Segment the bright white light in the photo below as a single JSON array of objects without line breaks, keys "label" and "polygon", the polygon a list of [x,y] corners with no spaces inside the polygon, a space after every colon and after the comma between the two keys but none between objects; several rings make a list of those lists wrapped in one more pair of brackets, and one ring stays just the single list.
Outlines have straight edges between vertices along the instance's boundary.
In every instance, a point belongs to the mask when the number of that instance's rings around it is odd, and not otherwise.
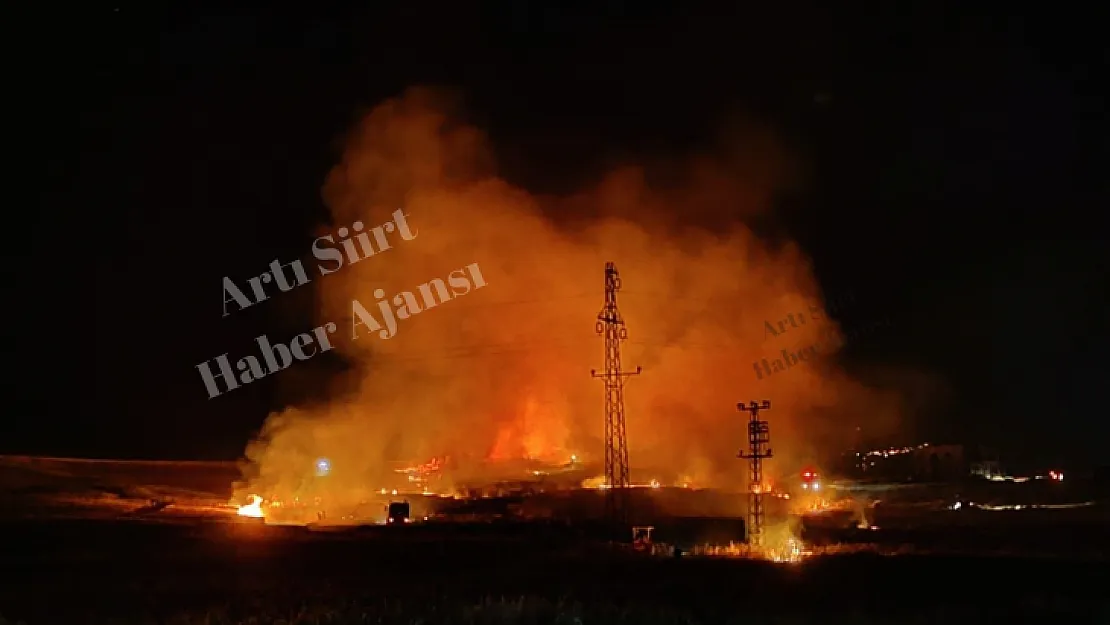
[{"label": "bright white light", "polygon": [[239,507],[237,512],[240,516],[256,518],[264,518],[264,515],[261,509],[261,505],[263,501],[262,497],[255,495],[249,495],[250,503]]},{"label": "bright white light", "polygon": [[820,486],[820,484],[816,482],[814,482],[813,485],[813,490],[819,490]]},{"label": "bright white light", "polygon": [[321,458],[317,460],[315,465],[316,469],[316,476],[325,476],[330,473],[331,465],[329,460],[325,458]]}]

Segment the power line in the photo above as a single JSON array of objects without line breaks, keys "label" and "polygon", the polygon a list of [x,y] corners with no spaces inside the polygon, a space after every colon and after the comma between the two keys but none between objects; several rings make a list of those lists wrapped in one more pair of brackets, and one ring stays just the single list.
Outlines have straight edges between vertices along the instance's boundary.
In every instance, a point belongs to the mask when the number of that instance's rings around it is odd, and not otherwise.
[{"label": "power line", "polygon": [[550,304],[560,302],[580,299],[593,298],[597,294],[584,294],[570,295],[560,297],[539,299],[504,301],[500,301],[484,303],[474,303],[468,302],[464,304],[456,305],[451,306],[456,310],[509,306],[539,304]]},{"label": "power line", "polygon": [[[479,358],[489,355],[501,355],[526,352],[538,349],[552,349],[559,350],[575,347],[590,339],[584,337],[577,339],[570,339],[559,341],[547,341],[531,342],[526,344],[514,343],[494,344],[488,345],[476,344],[448,347],[441,350],[424,352],[420,355],[396,357],[387,352],[377,352],[377,357],[395,362],[416,362],[446,359],[458,359]],[[640,341],[636,342],[626,342],[625,345],[637,347],[691,347],[708,352],[733,353],[737,345],[724,343],[718,345],[688,344],[665,342],[654,343]]]}]

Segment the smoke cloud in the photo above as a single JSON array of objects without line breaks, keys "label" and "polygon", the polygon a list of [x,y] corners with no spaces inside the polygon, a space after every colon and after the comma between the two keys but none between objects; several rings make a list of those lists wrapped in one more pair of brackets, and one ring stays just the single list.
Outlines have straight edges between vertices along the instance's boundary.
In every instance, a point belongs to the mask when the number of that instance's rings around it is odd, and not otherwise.
[{"label": "smoke cloud", "polygon": [[[644,368],[625,388],[628,440],[634,480],[681,480],[707,486],[744,488],[746,467],[735,455],[746,443],[745,417],[734,408],[738,401],[770,399],[774,460],[768,470],[784,472],[848,442],[858,424],[879,432],[895,426],[902,408],[898,394],[873,390],[850,378],[827,357],[757,381],[752,363],[837,336],[836,326],[808,324],[769,338],[764,325],[823,302],[810,262],[795,244],[762,242],[743,221],[769,211],[777,193],[793,183],[798,169],[771,131],[754,124],[733,127],[720,154],[613,171],[594,187],[564,198],[538,198],[497,178],[491,148],[481,130],[460,124],[436,92],[416,89],[375,109],[351,132],[343,157],[330,174],[323,191],[335,228],[361,220],[369,226],[384,222],[401,206],[418,237],[315,281],[320,322],[337,322],[336,348],[357,365],[351,380],[328,402],[271,415],[246,454],[254,466],[249,492],[293,491],[311,476],[315,458],[331,460],[334,495],[354,499],[376,490],[394,461],[422,461],[447,454],[460,462],[524,458],[563,463],[571,456],[599,463],[603,453],[603,384],[589,373],[604,366],[603,340],[595,332],[596,317],[602,306],[605,262],[615,261],[624,284],[617,298],[630,335],[622,350],[625,369]],[[488,286],[405,320],[394,338],[384,341],[366,332],[351,341],[351,299],[372,306],[374,289],[408,290],[471,263],[479,263]]]}]

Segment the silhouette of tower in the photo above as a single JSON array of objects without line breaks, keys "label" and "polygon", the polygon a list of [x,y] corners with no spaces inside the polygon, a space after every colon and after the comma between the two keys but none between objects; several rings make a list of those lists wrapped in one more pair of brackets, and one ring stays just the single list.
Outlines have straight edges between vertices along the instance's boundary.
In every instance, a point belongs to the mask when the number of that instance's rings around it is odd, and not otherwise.
[{"label": "silhouette of tower", "polygon": [[622,371],[620,348],[621,342],[627,338],[627,331],[617,306],[617,293],[621,287],[621,281],[615,263],[607,262],[605,270],[605,303],[597,318],[596,331],[605,338],[605,370],[603,374],[591,369],[591,376],[603,379],[605,387],[605,444],[606,498],[606,514],[614,525],[627,524],[629,517],[628,493],[630,485],[629,465],[625,421],[623,391],[625,379],[642,371],[639,366],[634,373]]},{"label": "silhouette of tower", "polygon": [[759,411],[770,409],[770,400],[765,400],[760,403],[753,401],[748,404],[737,403],[738,411],[751,413],[748,425],[748,434],[749,448],[747,453],[740,451],[738,457],[749,460],[748,530],[749,545],[760,548],[763,544],[764,508],[763,495],[764,486],[762,460],[772,458],[772,451],[769,447],[769,423],[759,419]]}]

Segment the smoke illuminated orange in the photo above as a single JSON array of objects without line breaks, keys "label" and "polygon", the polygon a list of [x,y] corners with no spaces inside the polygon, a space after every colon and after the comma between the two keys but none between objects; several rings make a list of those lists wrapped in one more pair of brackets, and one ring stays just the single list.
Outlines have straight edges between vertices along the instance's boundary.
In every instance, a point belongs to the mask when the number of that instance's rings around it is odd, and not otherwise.
[{"label": "smoke illuminated orange", "polygon": [[[664,167],[667,184],[654,184],[652,170],[626,166],[608,174],[597,185],[563,198],[537,198],[495,176],[493,152],[482,133],[444,113],[434,92],[415,90],[374,110],[351,133],[345,153],[327,180],[323,194],[336,223],[380,223],[402,206],[418,236],[413,241],[315,280],[321,321],[337,321],[336,350],[356,365],[350,380],[339,380],[330,401],[271,414],[260,436],[246,451],[254,471],[237,495],[256,492],[354,502],[387,486],[395,462],[422,462],[433,456],[452,456],[457,471],[468,462],[525,458],[566,463],[572,453],[595,459],[602,456],[603,405],[601,385],[588,374],[603,363],[603,343],[593,330],[602,303],[604,262],[616,261],[624,283],[618,300],[630,334],[623,351],[625,366],[643,365],[644,373],[626,384],[628,442],[634,482],[676,479],[743,487],[746,468],[734,457],[747,436],[735,402],[769,398],[777,467],[811,456],[815,445],[845,444],[860,422],[874,432],[895,423],[900,411],[899,394],[875,391],[853,380],[829,361],[813,362],[757,382],[751,363],[817,340],[830,329],[803,326],[779,338],[766,339],[764,323],[822,300],[808,259],[794,243],[762,241],[743,220],[768,211],[777,192],[789,185],[795,168],[772,132],[758,125],[741,126],[715,155],[680,160]],[[350,340],[351,299],[369,297],[375,288],[396,292],[478,261],[488,286],[458,301],[450,301],[405,321],[394,338]],[[312,480],[313,462],[328,457],[332,468],[326,479]]]}]

